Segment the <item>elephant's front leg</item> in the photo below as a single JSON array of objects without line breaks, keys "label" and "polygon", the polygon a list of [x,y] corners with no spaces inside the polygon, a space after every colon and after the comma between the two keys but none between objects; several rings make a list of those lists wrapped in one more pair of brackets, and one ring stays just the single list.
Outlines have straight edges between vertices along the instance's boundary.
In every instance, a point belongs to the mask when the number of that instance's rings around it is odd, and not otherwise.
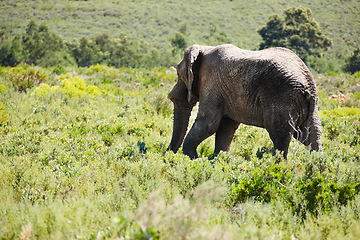
[{"label": "elephant's front leg", "polygon": [[184,141],[183,148],[183,153],[188,156],[192,159],[198,158],[198,154],[197,154],[196,150],[199,144],[207,138],[216,132],[221,122],[222,116],[218,111],[210,110],[206,111],[202,111],[200,106],[197,117],[192,127]]},{"label": "elephant's front leg", "polygon": [[230,145],[236,131],[239,125],[239,123],[229,118],[225,117],[223,117],[217,131],[216,132],[215,145],[215,149],[214,154],[217,154],[221,152],[219,151],[229,151]]}]

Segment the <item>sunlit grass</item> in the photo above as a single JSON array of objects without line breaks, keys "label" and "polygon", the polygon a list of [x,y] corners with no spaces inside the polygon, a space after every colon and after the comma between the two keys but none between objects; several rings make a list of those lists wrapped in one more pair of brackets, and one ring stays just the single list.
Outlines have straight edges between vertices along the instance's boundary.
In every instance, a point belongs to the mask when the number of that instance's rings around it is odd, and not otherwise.
[{"label": "sunlit grass", "polygon": [[[90,68],[64,70],[59,74],[45,68],[39,69],[47,74],[44,84],[27,88],[25,92],[18,92],[4,73],[0,77],[0,120],[0,239],[7,239],[189,239],[310,239],[357,239],[360,235],[359,203],[360,178],[360,117],[355,78],[349,75],[333,76],[322,75],[317,79],[320,99],[324,154],[312,153],[307,148],[292,140],[288,161],[271,154],[272,143],[265,129],[241,125],[236,133],[229,153],[222,153],[214,159],[208,159],[214,149],[214,138],[209,138],[198,147],[200,158],[193,161],[180,153],[165,152],[172,134],[172,104],[166,97],[177,79],[173,71],[165,68],[145,69],[116,69],[103,66],[95,66]],[[72,94],[51,88],[60,88],[64,78],[75,82],[71,87],[79,91],[91,85],[96,86],[100,94]],[[349,83],[347,91],[342,92],[349,97],[344,103],[330,97],[337,93],[332,86],[345,81]],[[83,79],[77,86],[75,79]],[[331,80],[332,85],[323,84]]]}]

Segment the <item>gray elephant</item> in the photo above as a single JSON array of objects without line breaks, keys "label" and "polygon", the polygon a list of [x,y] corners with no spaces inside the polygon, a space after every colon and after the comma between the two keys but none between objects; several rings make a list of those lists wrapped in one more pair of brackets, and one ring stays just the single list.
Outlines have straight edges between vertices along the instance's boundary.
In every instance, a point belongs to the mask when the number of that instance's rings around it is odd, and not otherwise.
[{"label": "gray elephant", "polygon": [[[228,151],[235,132],[240,123],[265,128],[268,132],[276,150],[281,150],[286,159],[292,135],[307,146],[311,144],[311,149],[322,152],[321,138],[321,125],[317,108],[318,95],[313,78],[309,70],[297,55],[285,48],[274,48],[258,51],[252,51],[244,50],[230,44],[216,46],[206,46],[194,45],[186,49],[184,57],[177,66],[178,80],[168,97],[174,104],[174,121],[172,139],[168,149],[177,152],[184,139],[183,153],[193,159],[198,157],[196,150],[198,145],[204,140],[215,133],[215,155],[222,151]],[[195,121],[184,141],[192,108],[199,101],[199,110]]]}]

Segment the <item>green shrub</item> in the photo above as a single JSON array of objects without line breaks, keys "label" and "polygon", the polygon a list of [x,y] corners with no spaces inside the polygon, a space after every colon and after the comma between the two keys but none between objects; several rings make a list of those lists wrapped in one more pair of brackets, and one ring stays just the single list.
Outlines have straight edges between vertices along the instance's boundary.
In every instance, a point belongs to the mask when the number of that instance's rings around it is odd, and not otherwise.
[{"label": "green shrub", "polygon": [[356,79],[360,79],[360,71],[357,71],[357,72],[353,74],[353,77]]},{"label": "green shrub", "polygon": [[346,63],[344,69],[346,72],[350,72],[350,73],[354,74],[359,71],[360,71],[360,48],[356,48],[358,49],[354,49],[352,56],[350,56],[346,59]]},{"label": "green shrub", "polygon": [[87,85],[85,81],[82,77],[78,76],[74,76],[66,75],[65,77],[60,75],[59,79],[65,78],[61,81],[59,88],[60,91],[70,96],[71,97],[83,97],[86,95],[90,95],[88,96],[95,97],[101,95],[101,93],[97,86],[91,85]]},{"label": "green shrub", "polygon": [[160,95],[156,95],[155,99],[151,102],[155,109],[157,114],[160,114],[165,117],[168,117],[172,115],[173,111],[171,104],[171,102],[165,97]]},{"label": "green shrub", "polygon": [[103,72],[104,72],[110,69],[111,68],[106,65],[95,64],[97,65],[93,65],[89,67],[88,67],[87,71],[88,75],[92,75],[96,73]]},{"label": "green shrub", "polygon": [[7,90],[6,86],[4,84],[0,84],[0,93],[5,93]]},{"label": "green shrub", "polygon": [[94,82],[97,83],[97,82],[104,83],[109,83],[113,82],[114,79],[118,78],[119,73],[117,69],[108,67],[109,66],[97,64],[90,66],[87,70],[87,74],[90,75],[95,75],[93,76],[92,77]]},{"label": "green shrub", "polygon": [[57,78],[60,82],[59,86],[50,86],[44,83],[41,84],[33,90],[32,95],[35,95],[39,97],[43,97],[57,92],[61,92],[71,97],[76,98],[80,97],[89,96],[93,98],[102,94],[100,90],[97,86],[92,85],[88,85],[84,79],[80,76],[73,76],[68,73],[64,75],[57,76]]},{"label": "green shrub", "polygon": [[59,64],[53,68],[52,73],[57,74],[65,74],[66,72],[66,71],[63,65]]},{"label": "green shrub", "polygon": [[273,158],[269,158],[269,154],[263,156],[261,162],[257,160],[254,167],[248,170],[242,171],[231,174],[228,180],[228,183],[233,186],[231,193],[231,198],[234,203],[244,202],[249,199],[254,199],[254,200],[267,203],[286,196],[288,191],[287,187],[291,178],[291,171],[287,165],[276,163],[272,163]]},{"label": "green shrub", "polygon": [[16,90],[20,92],[26,92],[26,90],[35,86],[37,86],[42,83],[46,81],[48,76],[47,73],[38,68],[29,66],[30,65],[20,65],[16,67],[14,67],[4,71],[5,74],[5,78],[9,80],[12,84],[15,89]]},{"label": "green shrub", "polygon": [[5,103],[0,102],[0,127],[6,125],[8,122],[9,118],[6,107],[4,104]]},{"label": "green shrub", "polygon": [[310,179],[307,179],[298,183],[298,194],[302,197],[304,201],[296,206],[293,205],[296,214],[300,215],[304,218],[307,212],[316,215],[321,211],[325,213],[331,213],[331,212],[336,204],[334,203],[344,206],[350,201],[354,199],[356,195],[360,194],[360,183],[354,183],[340,184],[336,182],[332,181],[329,182],[324,176],[320,175],[316,175]]},{"label": "green shrub", "polygon": [[45,83],[41,83],[38,87],[35,88],[32,94],[33,95],[37,95],[35,96],[42,98],[40,97],[48,96],[48,95],[57,91],[58,91],[58,87],[56,86],[52,86],[52,87]]},{"label": "green shrub", "polygon": [[176,69],[171,69],[161,68],[163,69],[159,69],[156,73],[156,77],[162,81],[173,81],[177,79],[177,74],[175,70]]},{"label": "green shrub", "polygon": [[2,41],[0,44],[0,65],[5,66],[11,66],[13,67],[19,64],[24,59],[22,50],[23,52],[21,41],[19,37],[14,37],[13,41],[8,40]]},{"label": "green shrub", "polygon": [[120,216],[113,219],[112,224],[109,228],[102,232],[97,233],[90,236],[91,239],[95,239],[100,236],[104,239],[132,239],[145,240],[149,239],[156,240],[160,239],[161,233],[157,231],[155,227],[145,229],[135,222],[128,220],[121,216]]},{"label": "green shrub", "polygon": [[154,75],[150,73],[144,73],[140,72],[140,74],[136,75],[136,79],[141,82],[143,86],[153,86],[151,87],[157,86],[161,83],[160,79]]},{"label": "green shrub", "polygon": [[230,197],[232,204],[244,203],[250,199],[264,203],[280,201],[296,215],[302,219],[306,218],[307,214],[316,215],[320,212],[330,213],[337,204],[345,206],[357,196],[360,192],[360,183],[346,182],[336,182],[334,179],[336,172],[332,172],[333,167],[331,163],[321,163],[321,158],[317,160],[320,162],[315,167],[312,161],[302,163],[305,170],[304,175],[296,177],[295,181],[289,185],[292,175],[291,169],[283,163],[269,162],[269,159],[274,160],[272,156],[270,159],[268,154],[266,159],[262,159],[263,163],[255,163],[254,167],[248,169],[246,164],[239,168],[239,172],[233,172],[227,180],[232,189]]},{"label": "green shrub", "polygon": [[344,117],[356,115],[360,115],[360,109],[355,107],[340,107],[342,108],[337,108],[330,110],[326,110],[320,111],[319,115],[323,118],[336,117]]}]

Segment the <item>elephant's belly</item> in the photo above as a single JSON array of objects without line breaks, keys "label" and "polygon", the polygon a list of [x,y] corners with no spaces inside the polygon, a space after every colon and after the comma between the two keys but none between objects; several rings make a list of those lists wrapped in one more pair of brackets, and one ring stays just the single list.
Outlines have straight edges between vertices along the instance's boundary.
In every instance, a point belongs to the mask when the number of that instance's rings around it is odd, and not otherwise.
[{"label": "elephant's belly", "polygon": [[260,112],[253,109],[254,110],[250,110],[245,108],[238,107],[236,107],[231,110],[233,111],[227,111],[226,115],[230,118],[237,122],[242,123],[248,125],[260,127],[264,127],[263,116],[264,115]]}]

